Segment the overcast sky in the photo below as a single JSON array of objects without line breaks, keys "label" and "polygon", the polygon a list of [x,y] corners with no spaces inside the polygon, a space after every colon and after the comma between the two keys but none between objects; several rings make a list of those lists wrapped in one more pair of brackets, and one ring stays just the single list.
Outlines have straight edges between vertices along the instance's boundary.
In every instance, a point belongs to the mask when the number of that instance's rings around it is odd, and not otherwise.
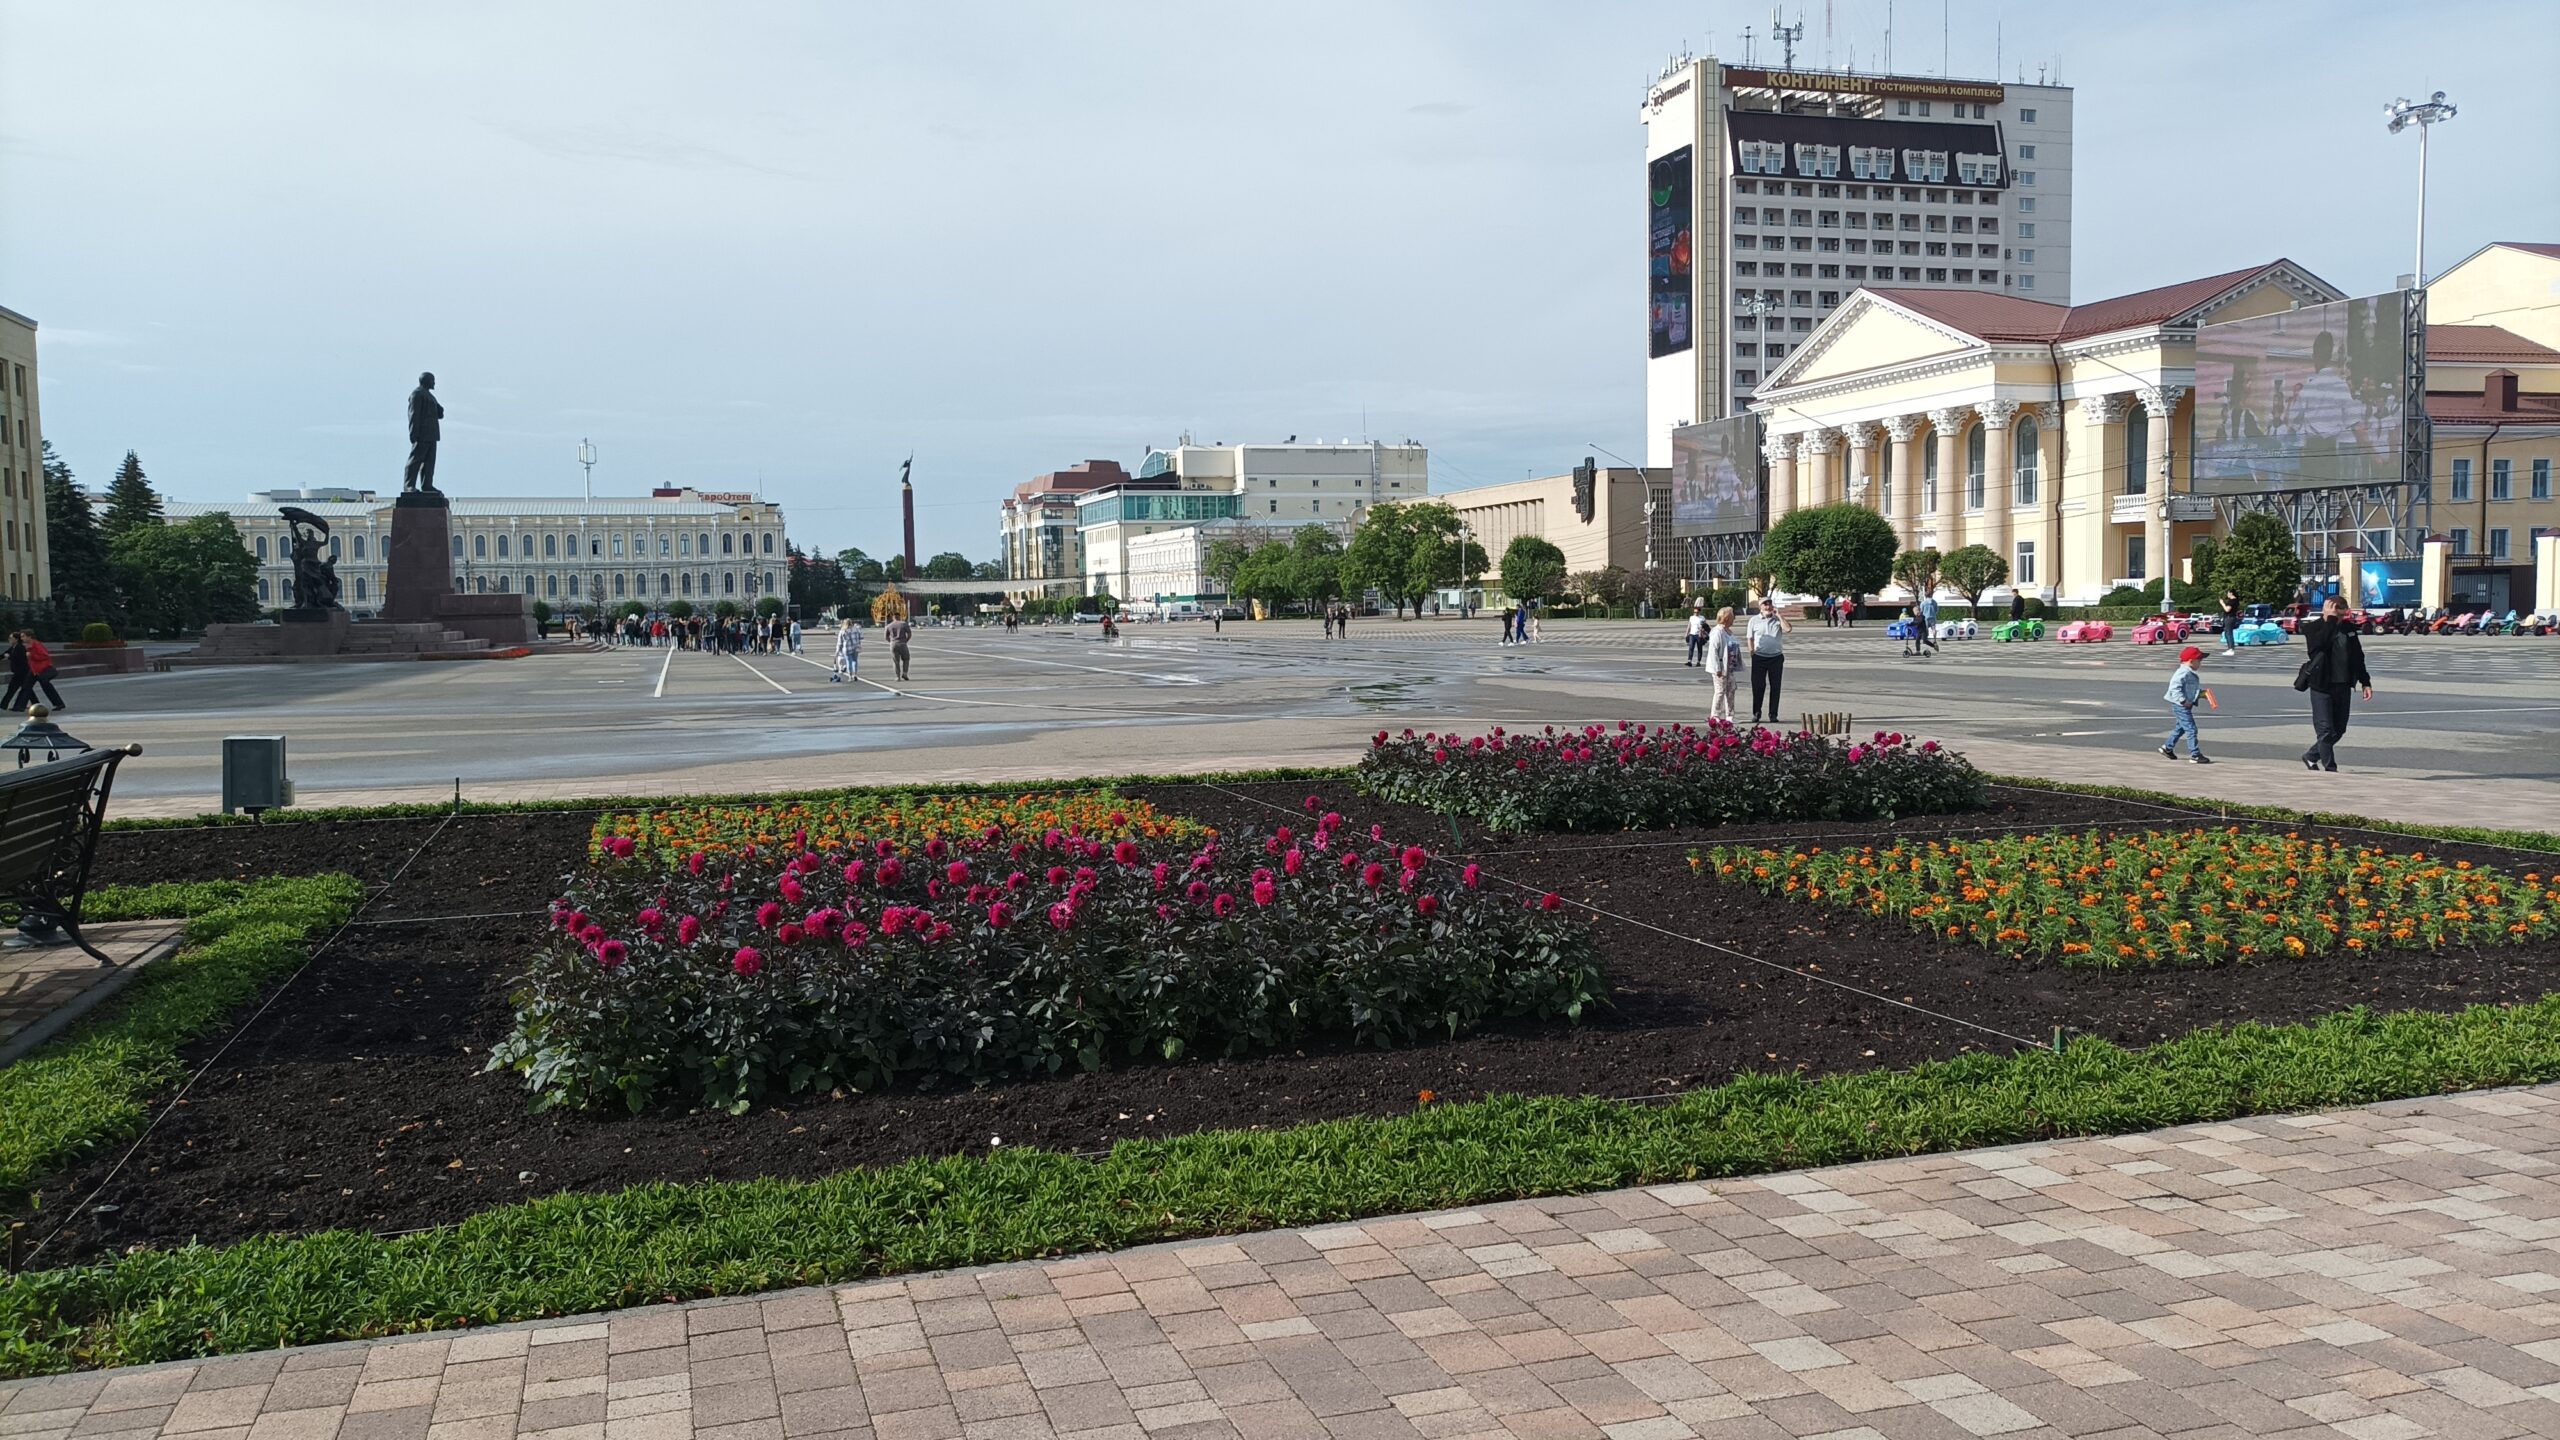
[{"label": "overcast sky", "polygon": [[[1642,452],[1642,90],[1675,50],[1740,57],[1740,29],[1769,24],[1760,4],[785,4],[128,4],[0,1],[0,304],[39,319],[46,434],[93,487],[131,446],[167,495],[216,501],[279,485],[398,486],[406,391],[432,368],[449,411],[439,479],[454,494],[577,493],[577,441],[594,440],[600,492],[673,484],[763,490],[810,549],[895,550],[897,464],[915,452],[921,550],[995,554],[995,500],[1031,474],[1174,440],[1419,439],[1439,489],[1561,471],[1594,446]],[[2352,293],[2383,289],[2411,264],[2416,141],[2384,133],[2383,102],[2441,86],[2463,109],[2433,150],[2430,256],[2441,267],[2491,239],[2560,240],[2560,32],[2549,4],[1955,4],[1953,73],[2054,66],[2078,90],[2074,298],[2088,300],[2287,255]],[[1881,59],[1885,0],[1810,5],[1798,64],[1834,63]],[[1940,71],[1940,4],[1898,0],[1895,70]]]}]

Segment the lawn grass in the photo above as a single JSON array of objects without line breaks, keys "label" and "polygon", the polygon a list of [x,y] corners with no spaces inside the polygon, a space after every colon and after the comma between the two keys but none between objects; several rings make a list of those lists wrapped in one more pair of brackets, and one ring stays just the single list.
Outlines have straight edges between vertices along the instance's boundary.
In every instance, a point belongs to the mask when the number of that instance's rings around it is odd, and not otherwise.
[{"label": "lawn grass", "polygon": [[1897,1071],[1831,1077],[1749,1076],[1657,1106],[1589,1099],[1505,1097],[1400,1116],[1123,1143],[1098,1162],[1025,1149],[848,1171],[822,1180],[649,1185],[606,1195],[558,1195],[494,1210],[449,1228],[386,1238],[343,1232],[138,1254],[98,1265],[19,1274],[0,1287],[0,1371],[10,1375],[139,1363],[453,1326],[506,1322],[920,1270],[1115,1248],[1156,1241],[1650,1183],[1688,1181],[2023,1141],[2126,1131],[2560,1078],[2560,995],[2531,1004],[2440,1013],[2347,1011],[2308,1025],[2216,1027],[2138,1051],[2084,1038],[2055,1051],[1973,1056]]},{"label": "lawn grass", "polygon": [[88,896],[87,921],[179,917],[188,921],[180,952],[146,969],[118,996],[58,1039],[0,1071],[0,1193],[17,1195],[35,1178],[94,1146],[129,1136],[141,1126],[146,1100],[178,1079],[180,1048],[215,1026],[268,982],[303,960],[313,932],[343,921],[357,905],[362,888],[344,875],[102,888]]}]

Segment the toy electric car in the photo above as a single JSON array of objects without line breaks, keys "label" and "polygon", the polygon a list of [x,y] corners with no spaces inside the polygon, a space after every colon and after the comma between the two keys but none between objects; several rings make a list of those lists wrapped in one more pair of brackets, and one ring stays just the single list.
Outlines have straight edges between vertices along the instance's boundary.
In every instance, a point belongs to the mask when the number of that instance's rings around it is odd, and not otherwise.
[{"label": "toy electric car", "polygon": [[2025,618],[2000,622],[1993,631],[1993,638],[1997,641],[2035,641],[2044,639],[2045,628],[2041,619]]},{"label": "toy electric car", "polygon": [[1921,624],[1918,620],[1905,618],[1892,621],[1886,628],[1887,638],[1906,641],[1918,638],[1921,632]]},{"label": "toy electric car", "polygon": [[2173,644],[2183,642],[2190,632],[2186,624],[2178,618],[2170,616],[2156,616],[2140,622],[2131,633],[2132,644],[2141,645]]},{"label": "toy electric car", "polygon": [[1974,639],[1979,637],[1979,626],[1973,619],[1941,619],[1934,633],[1939,640]]},{"label": "toy electric car", "polygon": [[2236,646],[2279,645],[2285,644],[2289,637],[2283,627],[2273,619],[2245,620],[2236,627],[2231,638],[2231,643]]},{"label": "toy electric car", "polygon": [[2111,640],[2113,632],[2111,623],[2099,620],[2076,620],[2064,623],[2057,629],[2055,637],[2057,643],[2103,643]]}]

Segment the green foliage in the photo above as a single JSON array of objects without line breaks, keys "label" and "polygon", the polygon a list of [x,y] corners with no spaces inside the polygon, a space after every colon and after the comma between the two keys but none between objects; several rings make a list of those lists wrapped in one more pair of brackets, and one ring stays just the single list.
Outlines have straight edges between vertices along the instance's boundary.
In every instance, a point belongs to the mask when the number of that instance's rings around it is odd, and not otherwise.
[{"label": "green foliage", "polygon": [[1551,600],[1561,592],[1565,571],[1564,552],[1551,542],[1534,535],[1521,535],[1513,539],[1504,552],[1501,564],[1501,580],[1504,593],[1515,600]]},{"label": "green foliage", "polygon": [[108,645],[115,643],[118,638],[113,626],[103,621],[91,621],[83,627],[80,638],[83,644]]},{"label": "green foliage", "polygon": [[805,1182],[770,1180],[644,1186],[604,1195],[564,1193],[483,1213],[458,1225],[390,1238],[342,1232],[140,1253],[102,1264],[14,1275],[0,1291],[0,1366],[13,1375],[163,1361],[473,1324],[493,1324],[1256,1230],[1647,1184],[1694,1182],[1978,1147],[2123,1133],[2560,1078],[2560,995],[2516,1006],[2476,1006],[2453,1013],[2344,1011],[2305,1025],[2248,1024],[2202,1030],[2141,1050],[2081,1037],[2058,1051],[1979,1053],[1902,1070],[1828,1076],[1750,1074],[1658,1106],[1580,1097],[1504,1097],[1396,1116],[1122,1143],[1097,1161],[1007,1146],[983,1157],[922,1159]]},{"label": "green foliage", "polygon": [[1942,560],[1939,552],[1933,546],[1903,550],[1893,559],[1892,579],[1910,592],[1914,600],[1933,593],[1937,586]]},{"label": "green foliage", "polygon": [[785,601],[780,597],[768,595],[760,598],[755,603],[754,612],[758,617],[770,618],[783,614],[786,608]]},{"label": "green foliage", "polygon": [[946,581],[966,580],[972,578],[973,566],[961,552],[941,552],[922,562],[921,575],[923,579]]},{"label": "green foliage", "polygon": [[714,603],[712,610],[714,617],[724,621],[736,618],[744,612],[736,600],[724,598]]},{"label": "green foliage", "polygon": [[256,620],[261,610],[255,598],[256,564],[229,515],[217,512],[174,524],[152,523],[111,533],[111,564],[126,612],[137,628],[166,637],[199,631],[209,624]]},{"label": "green foliage", "polygon": [[1977,543],[1964,546],[1946,555],[1940,562],[1940,576],[1943,582],[1964,596],[1974,616],[1978,619],[1981,595],[2007,581],[2009,574],[2008,562],[1987,546]]},{"label": "green foliage", "polygon": [[1613,607],[1623,601],[1629,574],[1623,567],[1612,565],[1600,569],[1577,572],[1567,578],[1567,585],[1571,591],[1603,607]]},{"label": "green foliage", "polygon": [[696,609],[690,600],[679,599],[669,603],[665,608],[666,614],[675,619],[688,619],[696,614]]},{"label": "green foliage", "polygon": [[2292,601],[2302,586],[2303,567],[2295,537],[2281,518],[2269,512],[2254,512],[2240,516],[2226,540],[2213,552],[2213,590],[2236,590],[2244,603],[2286,604]]},{"label": "green foliage", "polygon": [[1444,502],[1386,502],[1368,509],[1343,556],[1341,582],[1347,592],[1357,594],[1373,588],[1393,599],[1400,614],[1410,604],[1418,614],[1430,591],[1487,574],[1489,568],[1483,546],[1471,539],[1461,541],[1462,526],[1454,508]]},{"label": "green foliage", "polygon": [[52,587],[51,598],[69,620],[121,621],[122,611],[105,540],[87,496],[76,484],[72,469],[56,455],[49,440],[42,447],[46,535]]},{"label": "green foliage", "polygon": [[554,616],[554,611],[547,601],[536,599],[531,608],[531,613],[538,626],[547,627]]},{"label": "green foliage", "polygon": [[106,492],[106,510],[99,526],[100,537],[111,547],[117,540],[130,533],[159,527],[163,522],[162,502],[149,482],[135,451],[129,450]]},{"label": "green foliage", "polygon": [[1331,530],[1320,524],[1309,524],[1297,528],[1291,539],[1286,571],[1288,587],[1294,595],[1312,605],[1322,606],[1344,593],[1341,575],[1343,546]]},{"label": "green foliage", "polygon": [[105,888],[90,896],[90,920],[185,916],[189,922],[181,952],[147,969],[113,1001],[28,1057],[0,1071],[0,1193],[14,1194],[51,1169],[102,1143],[132,1135],[142,1120],[146,1099],[181,1076],[179,1050],[302,959],[311,932],[343,922],[361,898],[361,886],[343,875],[268,880]]},{"label": "green foliage", "polygon": [[1468,816],[1495,832],[1639,830],[1757,820],[1863,819],[1979,809],[1984,800],[1981,777],[1967,761],[1933,741],[1914,746],[1901,734],[1878,731],[1870,742],[1759,728],[1743,731],[1726,724],[1637,727],[1623,723],[1613,730],[1594,724],[1558,736],[1493,734],[1476,737],[1376,733],[1353,778],[1364,794],[1445,814]]},{"label": "green foliage", "polygon": [[1215,585],[1218,593],[1226,595],[1237,594],[1234,578],[1244,566],[1252,550],[1241,538],[1225,537],[1210,542],[1204,553],[1203,564],[1205,577]]},{"label": "green foliage", "polygon": [[1870,508],[1852,504],[1832,504],[1791,511],[1767,532],[1761,549],[1781,588],[1794,593],[1834,596],[1861,596],[1884,588],[1893,577],[1898,541],[1890,521]]},{"label": "green foliage", "polygon": [[1777,584],[1775,568],[1765,548],[1756,551],[1744,560],[1740,568],[1740,573],[1747,589],[1761,596],[1773,594]]}]

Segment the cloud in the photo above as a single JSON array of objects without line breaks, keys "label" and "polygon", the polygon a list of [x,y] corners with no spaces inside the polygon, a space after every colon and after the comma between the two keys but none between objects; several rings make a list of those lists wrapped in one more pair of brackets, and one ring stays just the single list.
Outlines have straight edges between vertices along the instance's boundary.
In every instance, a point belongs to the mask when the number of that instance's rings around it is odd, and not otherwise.
[{"label": "cloud", "polygon": [[792,179],[812,179],[810,175],[769,165],[713,147],[624,124],[546,125],[493,122],[492,129],[528,147],[561,158],[579,161],[619,160],[693,171],[731,170]]}]

